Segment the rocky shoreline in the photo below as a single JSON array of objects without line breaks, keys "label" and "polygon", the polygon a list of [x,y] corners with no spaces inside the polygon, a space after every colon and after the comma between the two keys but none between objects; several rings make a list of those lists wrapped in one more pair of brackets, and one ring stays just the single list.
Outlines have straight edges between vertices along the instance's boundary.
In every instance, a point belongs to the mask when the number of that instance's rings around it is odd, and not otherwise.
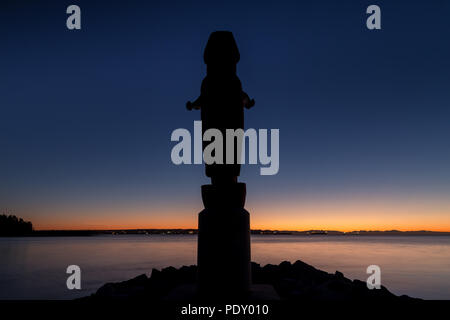
[{"label": "rocky shoreline", "polygon": [[[358,280],[350,280],[338,271],[332,274],[319,270],[299,260],[293,263],[285,261],[277,265],[268,264],[263,267],[256,263],[252,263],[252,276],[254,284],[261,284],[272,285],[282,301],[361,301],[405,301],[420,300],[406,296],[396,296],[383,286],[379,289],[368,290],[366,282]],[[171,291],[180,286],[190,284],[195,284],[197,271],[197,267],[193,265],[179,268],[169,267],[159,270],[153,269],[150,278],[143,274],[127,281],[116,283],[108,283],[99,288],[96,293],[82,299],[87,301],[98,300],[125,300],[148,299],[155,301],[163,301]]]}]

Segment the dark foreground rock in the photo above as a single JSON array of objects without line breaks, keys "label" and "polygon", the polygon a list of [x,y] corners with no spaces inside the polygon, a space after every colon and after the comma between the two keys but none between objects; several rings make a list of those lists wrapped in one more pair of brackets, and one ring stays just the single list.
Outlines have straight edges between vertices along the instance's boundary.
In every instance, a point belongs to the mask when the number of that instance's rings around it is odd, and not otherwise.
[{"label": "dark foreground rock", "polygon": [[[365,282],[358,280],[350,280],[338,271],[332,274],[319,270],[301,261],[297,261],[293,264],[286,261],[278,265],[269,264],[263,267],[256,263],[252,263],[252,276],[254,284],[269,284],[273,286],[281,299],[285,301],[366,301],[400,301],[417,300],[406,296],[397,296],[390,292],[383,286],[379,289],[369,290]],[[91,300],[117,299],[122,300],[149,299],[153,301],[163,300],[172,290],[181,285],[196,283],[197,266],[184,266],[179,269],[169,267],[159,270],[153,269],[150,278],[143,274],[130,280],[118,283],[108,283],[104,285],[94,294],[84,299]]]}]

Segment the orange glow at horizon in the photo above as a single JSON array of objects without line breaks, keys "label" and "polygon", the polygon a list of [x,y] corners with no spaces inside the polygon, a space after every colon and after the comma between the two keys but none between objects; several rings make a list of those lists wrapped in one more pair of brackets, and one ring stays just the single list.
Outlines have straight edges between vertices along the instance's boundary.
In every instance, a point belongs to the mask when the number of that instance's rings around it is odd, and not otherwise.
[{"label": "orange glow at horizon", "polygon": [[[274,202],[263,206],[249,202],[246,207],[251,214],[251,229],[290,230],[300,231],[307,230],[334,230],[347,232],[357,230],[390,230],[411,231],[424,230],[433,231],[450,232],[450,203],[431,201],[402,200],[398,201],[357,199],[352,201],[344,200],[328,200],[327,202],[308,199],[288,202]],[[197,229],[197,215],[202,208],[195,204],[190,204],[185,206],[175,206],[171,208],[145,207],[122,210],[117,209],[75,210],[60,210],[56,213],[47,212],[38,215],[26,214],[22,217],[32,221],[36,230],[57,230],[134,229]],[[76,212],[83,212],[82,216]]]}]

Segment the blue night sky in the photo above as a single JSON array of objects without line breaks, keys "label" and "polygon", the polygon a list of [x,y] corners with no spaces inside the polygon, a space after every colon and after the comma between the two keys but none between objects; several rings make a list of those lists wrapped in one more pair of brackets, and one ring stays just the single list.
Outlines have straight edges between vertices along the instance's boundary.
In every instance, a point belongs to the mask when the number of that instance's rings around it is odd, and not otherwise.
[{"label": "blue night sky", "polygon": [[[185,102],[197,98],[206,71],[202,56],[209,34],[217,30],[228,30],[234,33],[241,55],[238,71],[244,90],[257,101],[255,107],[246,111],[246,128],[280,128],[280,172],[274,176],[259,176],[259,165],[243,166],[240,180],[247,182],[247,205],[252,215],[252,226],[304,229],[311,227],[344,229],[349,228],[450,229],[450,22],[450,3],[446,1],[253,1],[193,1],[114,1],[3,1],[0,5],[0,208],[30,220],[39,228],[162,227],[196,227],[196,212],[201,211],[200,185],[208,182],[201,165],[174,166],[170,159],[172,131],[177,128],[193,129],[193,121],[200,118],[199,111],[186,111]],[[82,30],[72,32],[66,28],[66,7],[71,4],[80,5],[82,13]],[[366,9],[371,3],[381,6],[382,30],[371,31],[366,28]]]}]

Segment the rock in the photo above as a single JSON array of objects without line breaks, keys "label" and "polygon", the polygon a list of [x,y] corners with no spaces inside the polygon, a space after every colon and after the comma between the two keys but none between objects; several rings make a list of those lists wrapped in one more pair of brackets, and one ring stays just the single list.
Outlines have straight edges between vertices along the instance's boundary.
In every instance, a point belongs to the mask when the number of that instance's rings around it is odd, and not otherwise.
[{"label": "rock", "polygon": [[103,286],[96,292],[95,296],[99,298],[107,298],[118,299],[129,298],[139,296],[144,292],[148,281],[147,275],[143,274],[130,280],[118,283],[108,283]]},{"label": "rock", "polygon": [[[345,277],[343,273],[336,271],[333,275],[320,270],[299,260],[294,263],[284,261],[278,265],[267,264],[263,267],[253,261],[251,265],[253,284],[272,285],[282,300],[289,301],[390,301],[398,300],[405,301],[414,299],[404,295],[399,297],[391,293],[383,286],[379,289],[369,290],[365,282],[358,280],[351,280]],[[153,269],[150,278],[143,274],[130,280],[118,283],[109,283],[104,285],[94,294],[86,299],[143,299],[155,301],[160,301],[179,285],[196,284],[197,266],[184,266],[178,269],[170,267],[160,270]]]}]

